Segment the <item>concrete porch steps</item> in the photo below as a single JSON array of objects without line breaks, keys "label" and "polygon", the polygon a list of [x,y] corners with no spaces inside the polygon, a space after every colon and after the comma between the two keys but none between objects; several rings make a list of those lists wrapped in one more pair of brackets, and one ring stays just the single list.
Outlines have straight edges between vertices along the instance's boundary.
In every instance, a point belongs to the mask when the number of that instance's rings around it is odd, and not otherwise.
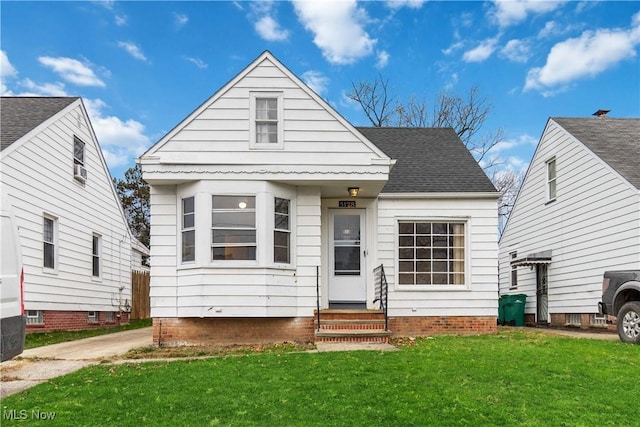
[{"label": "concrete porch steps", "polygon": [[320,324],[318,328],[317,317],[314,323],[315,327],[315,343],[388,343],[392,332],[385,330],[384,312],[378,310],[334,309],[320,310]]}]

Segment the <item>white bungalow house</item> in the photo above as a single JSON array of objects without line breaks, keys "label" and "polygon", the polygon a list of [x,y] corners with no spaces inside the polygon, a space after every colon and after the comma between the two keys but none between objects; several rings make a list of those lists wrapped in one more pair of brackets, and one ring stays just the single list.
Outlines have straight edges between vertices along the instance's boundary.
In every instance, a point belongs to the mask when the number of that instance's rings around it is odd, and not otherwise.
[{"label": "white bungalow house", "polygon": [[640,119],[619,119],[606,117],[606,112],[600,111],[592,118],[549,118],[537,147],[512,211],[500,240],[500,294],[526,294],[525,318],[527,322],[576,327],[606,326],[606,319],[599,318],[597,302],[601,300],[603,275],[606,270],[640,269]]},{"label": "white bungalow house", "polygon": [[[435,333],[484,333],[496,331],[497,299],[497,192],[452,129],[355,128],[270,53],[264,52],[139,158],[144,178],[151,187],[151,314],[154,319],[154,340],[160,344],[237,343],[284,340],[375,340],[393,335],[423,335]],[[388,284],[388,300],[381,316],[388,315],[387,329],[382,318],[364,321],[365,317],[376,317],[380,306],[378,283],[384,278],[373,270],[382,264]]]},{"label": "white bungalow house", "polygon": [[2,191],[6,192],[18,227],[25,279],[24,298],[28,332],[61,329],[80,329],[128,322],[127,307],[131,301],[132,253],[140,257],[148,254],[148,250],[132,238],[103,156],[82,100],[76,97],[2,97],[0,101],[1,179]]}]

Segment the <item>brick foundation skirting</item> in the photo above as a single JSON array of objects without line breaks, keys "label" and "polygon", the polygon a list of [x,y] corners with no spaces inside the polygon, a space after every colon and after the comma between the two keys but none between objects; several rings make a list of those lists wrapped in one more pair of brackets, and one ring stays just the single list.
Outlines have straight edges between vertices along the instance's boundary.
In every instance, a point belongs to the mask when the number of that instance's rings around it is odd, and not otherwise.
[{"label": "brick foundation skirting", "polygon": [[488,334],[497,332],[497,316],[433,316],[431,317],[395,317],[389,318],[389,328],[392,333],[392,337],[425,336],[443,334]]},{"label": "brick foundation skirting", "polygon": [[43,323],[37,324],[26,324],[26,332],[45,332],[57,330],[82,330],[115,326],[129,323],[129,313],[123,312],[119,316],[114,312],[114,321],[106,321],[106,312],[96,312],[97,316],[97,321],[89,322],[88,311],[62,311],[44,310],[42,318]]},{"label": "brick foundation skirting", "polygon": [[259,344],[283,342],[313,342],[314,336],[314,317],[300,317],[298,318],[153,318],[153,341],[155,345],[165,346],[169,347],[187,345],[234,345]]},{"label": "brick foundation skirting", "polygon": [[[280,342],[314,342],[314,317],[300,317],[298,318],[153,318],[153,339],[155,345],[171,347],[187,345],[233,345],[260,344]],[[422,336],[441,334],[488,334],[497,332],[497,318],[493,316],[480,317],[452,316],[448,317],[411,317],[389,318],[389,327],[393,337]]]}]

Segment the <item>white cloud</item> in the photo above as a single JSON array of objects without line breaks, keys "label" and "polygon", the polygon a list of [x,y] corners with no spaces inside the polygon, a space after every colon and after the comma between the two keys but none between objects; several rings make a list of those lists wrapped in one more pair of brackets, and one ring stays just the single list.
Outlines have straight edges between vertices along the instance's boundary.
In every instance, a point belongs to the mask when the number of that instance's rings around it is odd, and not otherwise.
[{"label": "white cloud", "polygon": [[127,24],[127,16],[125,15],[116,15],[114,19],[117,26],[123,26]]},{"label": "white cloud", "polygon": [[495,38],[487,39],[482,42],[476,47],[468,51],[463,54],[463,60],[466,62],[482,62],[489,58],[493,53],[495,51],[498,40],[496,36]]},{"label": "white cloud", "polygon": [[389,8],[394,9],[399,9],[405,7],[412,9],[418,9],[422,7],[426,0],[389,0],[385,2]]},{"label": "white cloud", "polygon": [[504,27],[516,24],[526,19],[529,14],[541,14],[550,12],[563,5],[564,1],[517,0],[494,0],[494,9],[490,12],[501,27]]},{"label": "white cloud", "polygon": [[321,96],[327,89],[329,83],[329,79],[320,72],[314,70],[310,70],[303,73],[301,77],[304,83],[308,86],[315,92]]},{"label": "white cloud", "polygon": [[255,22],[254,26],[259,35],[264,39],[268,41],[282,41],[287,40],[289,36],[289,32],[281,28],[277,21],[272,17],[267,15],[262,17]]},{"label": "white cloud", "polygon": [[377,40],[370,37],[363,27],[368,19],[364,10],[358,7],[355,0],[341,1],[316,1],[310,2],[298,0],[293,2],[298,18],[308,31],[314,33],[314,44],[322,51],[323,55],[331,64],[351,64],[372,53]]},{"label": "white cloud", "polygon": [[378,52],[377,57],[376,65],[374,66],[379,69],[384,68],[388,64],[389,58],[390,56],[388,52],[383,50],[383,51]]},{"label": "white cloud", "polygon": [[199,58],[193,57],[185,57],[186,60],[194,64],[200,69],[206,69],[208,66],[209,65]]},{"label": "white cloud", "polygon": [[442,53],[445,55],[449,55],[455,51],[459,50],[460,49],[464,46],[464,43],[462,41],[458,41],[447,48],[442,50]]},{"label": "white cloud", "polygon": [[105,83],[96,76],[91,68],[77,60],[72,58],[62,57],[56,58],[46,56],[37,58],[42,65],[50,68],[61,76],[65,80],[71,83],[81,86],[89,86],[106,87]]},{"label": "white cloud", "polygon": [[595,31],[586,31],[579,37],[566,40],[556,44],[551,48],[544,66],[533,68],[528,72],[524,90],[535,89],[546,91],[568,84],[575,80],[596,75],[627,59],[636,57],[635,46],[640,43],[640,12],[633,17],[633,27],[627,30],[615,29],[602,29]]},{"label": "white cloud", "polygon": [[133,119],[123,120],[115,116],[110,116],[103,111],[107,108],[106,103],[100,99],[89,100],[85,99],[84,101],[92,124],[102,149],[106,161],[111,168],[125,165],[130,163],[133,158],[137,157],[141,154],[149,147],[151,142],[149,138],[144,134],[145,126],[141,123]]},{"label": "white cloud", "polygon": [[136,44],[128,42],[119,41],[117,46],[128,52],[132,57],[141,61],[147,62],[147,58],[142,51]]},{"label": "white cloud", "polygon": [[508,41],[506,45],[501,49],[500,54],[504,57],[513,62],[526,63],[531,55],[530,51],[530,47],[527,42],[522,40],[513,39]]},{"label": "white cloud", "polygon": [[174,13],[175,23],[178,27],[181,27],[188,23],[189,19],[189,18],[186,14]]},{"label": "white cloud", "polygon": [[69,96],[66,91],[64,84],[60,82],[50,83],[46,83],[38,84],[28,78],[27,78],[19,82],[19,85],[27,89],[27,92],[20,93],[18,96],[55,96],[60,97]]},{"label": "white cloud", "polygon": [[17,71],[11,63],[8,58],[4,50],[0,50],[0,78],[4,79],[4,78],[17,76]]}]

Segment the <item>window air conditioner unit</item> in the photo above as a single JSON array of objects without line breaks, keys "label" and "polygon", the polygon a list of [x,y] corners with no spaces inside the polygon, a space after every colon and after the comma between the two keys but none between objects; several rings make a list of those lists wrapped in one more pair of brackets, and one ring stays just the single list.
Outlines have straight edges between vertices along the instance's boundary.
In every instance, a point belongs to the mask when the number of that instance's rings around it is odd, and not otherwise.
[{"label": "window air conditioner unit", "polygon": [[87,177],[87,172],[85,167],[79,164],[74,164],[74,178],[79,181],[84,183],[86,181]]}]

